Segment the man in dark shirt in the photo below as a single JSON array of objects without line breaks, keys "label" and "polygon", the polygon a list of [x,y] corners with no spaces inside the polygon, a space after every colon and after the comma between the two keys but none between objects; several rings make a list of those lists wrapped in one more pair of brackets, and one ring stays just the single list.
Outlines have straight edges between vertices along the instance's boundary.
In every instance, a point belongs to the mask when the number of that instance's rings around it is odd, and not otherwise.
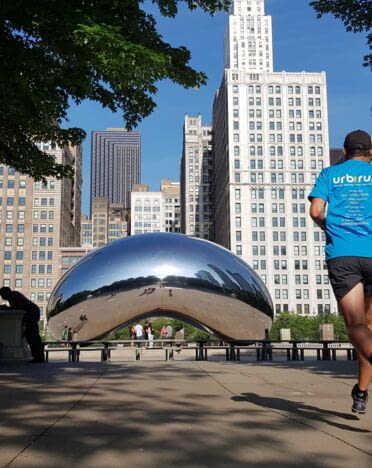
[{"label": "man in dark shirt", "polygon": [[39,362],[45,362],[44,355],[44,349],[39,332],[38,323],[40,316],[40,310],[38,306],[27,298],[21,293],[17,291],[13,291],[8,287],[2,287],[0,290],[0,296],[9,303],[11,309],[16,310],[24,310],[25,312],[23,316],[24,328],[24,336],[29,346],[33,358],[30,362],[34,363]]}]

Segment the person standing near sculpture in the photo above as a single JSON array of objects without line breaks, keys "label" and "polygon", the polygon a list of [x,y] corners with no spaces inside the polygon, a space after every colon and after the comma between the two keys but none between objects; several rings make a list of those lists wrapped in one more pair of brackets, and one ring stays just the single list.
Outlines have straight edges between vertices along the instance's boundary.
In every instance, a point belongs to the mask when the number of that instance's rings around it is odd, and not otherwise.
[{"label": "person standing near sculpture", "polygon": [[67,334],[67,341],[69,342],[73,341],[73,331],[72,327],[68,327]]},{"label": "person standing near sculpture", "polygon": [[149,349],[153,347],[153,343],[154,335],[153,328],[151,322],[147,322],[145,326],[145,332],[147,337]]},{"label": "person standing near sculpture", "polygon": [[167,339],[171,339],[173,336],[173,328],[169,322],[166,328],[167,332]]},{"label": "person standing near sculpture", "polygon": [[180,353],[183,345],[184,337],[184,332],[183,328],[179,328],[176,332],[175,337],[176,350],[178,354]]},{"label": "person standing near sculpture", "polygon": [[30,348],[31,354],[33,358],[29,363],[38,363],[45,362],[44,353],[44,347],[39,332],[38,322],[40,318],[40,310],[38,306],[27,298],[21,293],[18,291],[13,291],[8,287],[2,287],[0,290],[0,296],[9,303],[10,309],[17,310],[22,310],[25,312],[23,316],[24,331],[23,332],[25,338]]},{"label": "person standing near sculpture", "polygon": [[[162,340],[166,340],[167,339],[167,335],[168,335],[167,329],[165,325],[163,325],[160,332],[160,337]],[[163,343],[162,344],[163,346]]]},{"label": "person standing near sculpture", "polygon": [[136,323],[134,328],[135,330],[135,334],[136,340],[143,340],[144,338],[144,331],[143,327],[140,323]]},{"label": "person standing near sculpture", "polygon": [[326,168],[321,172],[309,197],[311,203],[310,216],[326,233],[326,261],[333,290],[346,323],[349,339],[358,352],[359,366],[358,382],[352,390],[353,405],[352,411],[361,414],[365,413],[368,399],[368,388],[372,375],[372,179],[372,147],[370,135],[362,130],[350,132],[345,138],[344,147],[346,162]]},{"label": "person standing near sculpture", "polygon": [[62,332],[61,341],[63,342],[63,346],[66,346],[66,343],[68,339],[68,327],[69,326],[65,325],[63,330]]}]

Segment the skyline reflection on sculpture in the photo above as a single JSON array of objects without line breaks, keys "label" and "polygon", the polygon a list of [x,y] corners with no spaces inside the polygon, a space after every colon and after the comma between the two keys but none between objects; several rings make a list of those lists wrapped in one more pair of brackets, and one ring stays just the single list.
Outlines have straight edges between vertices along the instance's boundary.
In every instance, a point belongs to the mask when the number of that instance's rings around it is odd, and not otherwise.
[{"label": "skyline reflection on sculpture", "polygon": [[[117,241],[89,254],[74,266],[60,281],[53,292],[48,308],[48,317],[52,325],[52,319],[65,311],[71,321],[71,310],[79,311],[79,304],[84,307],[95,299],[109,298],[114,295],[120,295],[122,308],[127,307],[126,298],[131,297],[131,308],[139,310],[141,316],[154,312],[157,316],[165,305],[161,304],[160,291],[165,288],[176,288],[178,294],[172,294],[172,301],[166,300],[166,305],[175,309],[163,310],[163,315],[181,315],[185,318],[185,310],[194,299],[207,295],[208,307],[213,308],[212,304],[217,301],[234,300],[250,306],[245,308],[248,320],[249,309],[258,311],[272,320],[272,304],[270,296],[262,281],[248,265],[230,252],[210,242],[177,234],[160,233],[135,236]],[[144,288],[151,286],[153,290],[152,301],[138,309],[139,300],[134,303],[133,294],[142,300]],[[203,315],[203,320],[212,321],[213,310],[186,311],[188,314]],[[123,326],[136,318],[130,315],[130,311],[123,311]],[[235,307],[244,320],[244,305]],[[187,293],[190,300],[183,294],[181,299],[180,291]],[[218,335],[225,335],[223,330],[218,330]],[[208,329],[213,329],[213,325],[207,324]],[[147,275],[137,274],[147,271]],[[136,271],[137,275],[128,275]],[[189,316],[191,321],[197,318]],[[110,308],[115,307],[110,302]],[[107,310],[101,313],[109,314]]]},{"label": "skyline reflection on sculpture", "polygon": [[[237,276],[236,282],[233,282],[230,277],[216,266],[209,264],[208,266],[221,276],[226,282],[229,288],[224,287],[212,276],[210,272],[201,270],[195,273],[195,282],[192,278],[170,275],[163,278],[152,275],[145,277],[141,276],[136,278],[129,278],[126,280],[116,281],[109,285],[92,290],[82,291],[73,295],[65,302],[63,307],[59,308],[58,312],[62,311],[84,300],[98,296],[104,295],[108,295],[132,289],[137,289],[148,285],[157,284],[161,287],[175,285],[179,285],[180,287],[197,286],[200,288],[213,289],[217,292],[228,293],[233,295],[241,300],[246,301],[247,293],[250,292],[255,296],[257,291],[238,273],[229,273]],[[201,271],[208,279],[201,278]],[[245,289],[241,286],[243,284],[247,285]],[[53,311],[50,316],[54,316]],[[252,299],[253,295],[248,297]],[[240,289],[236,289],[238,285]]]}]

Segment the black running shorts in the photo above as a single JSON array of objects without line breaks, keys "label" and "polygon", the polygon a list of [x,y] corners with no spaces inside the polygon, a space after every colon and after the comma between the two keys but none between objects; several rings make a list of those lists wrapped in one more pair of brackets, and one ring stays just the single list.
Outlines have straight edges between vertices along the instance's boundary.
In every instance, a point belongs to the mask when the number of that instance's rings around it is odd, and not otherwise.
[{"label": "black running shorts", "polygon": [[368,257],[345,256],[333,258],[327,261],[329,276],[332,287],[337,300],[339,300],[349,292],[354,286],[360,282],[364,283],[365,294],[372,297],[372,258]]}]

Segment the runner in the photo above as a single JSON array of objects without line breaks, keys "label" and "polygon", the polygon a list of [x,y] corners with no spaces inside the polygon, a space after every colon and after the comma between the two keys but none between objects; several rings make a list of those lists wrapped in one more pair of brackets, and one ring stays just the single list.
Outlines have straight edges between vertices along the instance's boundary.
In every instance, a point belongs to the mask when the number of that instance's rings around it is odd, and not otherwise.
[{"label": "runner", "polygon": [[345,138],[344,147],[346,161],[341,164],[326,168],[321,172],[309,197],[311,202],[310,216],[326,232],[326,258],[331,284],[347,327],[348,337],[358,352],[359,364],[359,379],[352,391],[353,404],[351,411],[362,414],[366,412],[369,383],[372,377],[372,214],[372,163],[371,138],[369,134],[360,130],[349,133]]}]

